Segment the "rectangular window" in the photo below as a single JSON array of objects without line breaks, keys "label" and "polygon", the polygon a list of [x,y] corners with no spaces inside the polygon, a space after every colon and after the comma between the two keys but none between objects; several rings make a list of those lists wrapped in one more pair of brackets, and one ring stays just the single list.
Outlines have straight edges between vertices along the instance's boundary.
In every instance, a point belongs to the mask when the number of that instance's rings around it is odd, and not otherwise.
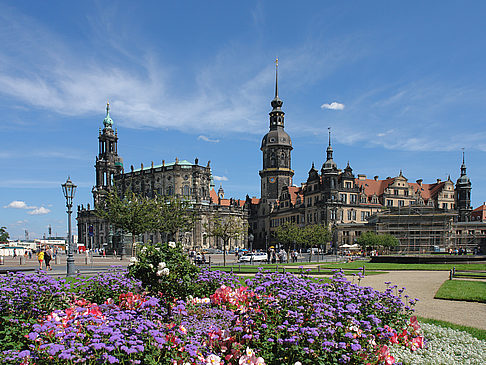
[{"label": "rectangular window", "polygon": [[365,214],[366,212],[365,211],[361,211],[361,221],[365,221],[366,215]]},{"label": "rectangular window", "polygon": [[404,193],[405,196],[409,196],[409,191],[407,190],[405,190]]},{"label": "rectangular window", "polygon": [[347,201],[347,195],[345,194],[340,194],[340,201],[344,203],[348,202]]},{"label": "rectangular window", "polygon": [[347,213],[348,217],[348,220],[352,220],[352,211],[350,210],[348,210],[348,215]]},{"label": "rectangular window", "polygon": [[357,202],[357,195],[353,194],[351,195],[350,196],[351,204],[356,204]]},{"label": "rectangular window", "polygon": [[330,214],[331,220],[335,220],[336,218],[336,212],[335,210],[331,210]]},{"label": "rectangular window", "polygon": [[443,209],[447,209],[448,208],[448,204],[447,203],[443,203],[442,206]]},{"label": "rectangular window", "polygon": [[394,195],[398,196],[399,194],[399,190],[395,189],[394,191]]},{"label": "rectangular window", "polygon": [[386,202],[386,206],[391,207],[393,206],[393,200],[389,199],[388,198]]},{"label": "rectangular window", "polygon": [[398,206],[401,207],[405,206],[404,205],[404,201],[403,200],[399,200],[398,202]]},{"label": "rectangular window", "polygon": [[350,182],[346,182],[345,185],[345,187],[349,189],[352,188],[352,183]]}]

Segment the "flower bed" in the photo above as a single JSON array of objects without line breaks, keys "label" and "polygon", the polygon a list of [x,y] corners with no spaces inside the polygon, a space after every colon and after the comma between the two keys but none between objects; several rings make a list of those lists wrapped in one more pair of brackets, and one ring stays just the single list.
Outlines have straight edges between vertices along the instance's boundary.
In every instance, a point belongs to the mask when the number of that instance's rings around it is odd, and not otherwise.
[{"label": "flower bed", "polygon": [[[176,247],[147,248],[130,267],[130,274],[143,272],[141,283],[126,273],[112,273],[71,283],[63,279],[57,281],[42,274],[28,275],[11,275],[0,279],[2,287],[11,288],[0,296],[0,309],[4,314],[3,321],[16,330],[10,336],[20,341],[0,342],[3,351],[0,360],[11,364],[55,364],[76,363],[89,364],[112,363],[135,364],[289,364],[393,364],[397,356],[389,347],[400,345],[416,350],[424,345],[418,324],[411,315],[414,301],[404,303],[400,296],[403,290],[391,286],[384,292],[358,286],[346,280],[341,273],[336,273],[330,283],[313,279],[305,275],[259,272],[242,286],[240,278],[221,272],[192,272],[186,279],[191,280],[190,285],[183,282],[179,265],[183,259]],[[180,284],[179,288],[167,287],[167,281],[175,285]],[[185,297],[173,295],[180,292],[189,294]],[[144,285],[144,280],[150,280],[150,286]]]}]

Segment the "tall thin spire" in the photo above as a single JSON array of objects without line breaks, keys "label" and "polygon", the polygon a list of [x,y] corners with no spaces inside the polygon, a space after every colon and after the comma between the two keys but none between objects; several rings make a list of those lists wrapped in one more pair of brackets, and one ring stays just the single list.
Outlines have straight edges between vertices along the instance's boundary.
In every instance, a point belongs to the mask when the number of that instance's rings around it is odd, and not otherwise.
[{"label": "tall thin spire", "polygon": [[465,162],[465,155],[464,146],[462,149],[463,160],[462,163],[464,166]]},{"label": "tall thin spire", "polygon": [[330,147],[331,145],[331,127],[328,127],[329,142],[328,146]]},{"label": "tall thin spire", "polygon": [[278,98],[278,56],[275,61],[276,67],[276,76],[275,93],[275,98]]}]

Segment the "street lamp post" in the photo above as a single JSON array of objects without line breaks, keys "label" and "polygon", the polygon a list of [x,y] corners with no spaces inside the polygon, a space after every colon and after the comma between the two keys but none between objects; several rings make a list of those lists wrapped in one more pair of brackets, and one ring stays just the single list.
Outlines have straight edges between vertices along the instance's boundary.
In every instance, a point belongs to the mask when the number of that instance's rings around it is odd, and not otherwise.
[{"label": "street lamp post", "polygon": [[251,252],[253,251],[253,247],[254,235],[251,233],[250,232],[248,236],[249,246],[249,251]]},{"label": "street lamp post", "polygon": [[72,235],[71,230],[71,217],[74,194],[77,186],[73,184],[69,177],[68,178],[65,184],[61,184],[64,196],[66,199],[66,203],[68,218],[68,245],[67,268],[67,276],[75,276],[75,263],[73,255],[73,250],[71,236]]}]

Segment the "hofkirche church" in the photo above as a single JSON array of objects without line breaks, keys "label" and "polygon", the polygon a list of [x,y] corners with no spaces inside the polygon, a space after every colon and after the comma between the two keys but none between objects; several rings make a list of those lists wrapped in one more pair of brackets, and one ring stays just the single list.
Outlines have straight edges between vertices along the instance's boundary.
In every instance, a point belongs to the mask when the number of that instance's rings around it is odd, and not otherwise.
[{"label": "hofkirche church", "polygon": [[[139,168],[130,167],[130,171],[124,171],[123,160],[118,154],[118,136],[109,113],[109,104],[103,124],[104,128],[99,130],[99,152],[95,162],[96,183],[92,191],[95,205],[101,202],[115,186],[120,193],[129,190],[152,197],[156,194],[177,195],[190,199],[193,208],[200,218],[193,231],[184,233],[180,238],[187,248],[201,249],[208,248],[221,248],[221,243],[206,234],[204,226],[214,214],[236,216],[241,223],[248,223],[248,233],[230,244],[231,248],[248,246],[248,236],[250,232],[254,239],[253,248],[267,248],[273,241],[273,231],[282,223],[291,222],[301,226],[309,224],[323,224],[332,229],[333,237],[327,248],[336,248],[344,243],[351,244],[365,231],[394,234],[400,241],[399,250],[403,252],[419,252],[462,247],[471,249],[486,242],[486,204],[473,211],[471,204],[471,182],[467,175],[464,154],[459,177],[455,184],[450,177],[445,181],[438,180],[433,183],[424,183],[421,179],[410,183],[400,170],[399,176],[380,179],[376,176],[369,178],[362,174],[355,175],[349,163],[342,171],[333,159],[334,151],[331,142],[331,130],[324,163],[319,172],[312,163],[307,180],[298,186],[294,185],[292,180],[294,173],[291,166],[292,141],[284,126],[283,102],[278,96],[278,62],[276,68],[275,96],[271,102],[269,132],[263,137],[260,149],[263,157],[263,168],[259,171],[261,186],[261,198],[225,199],[223,189],[215,190],[209,161],[206,165],[200,165],[197,158],[192,162],[180,160],[147,166],[141,164]],[[96,217],[89,205],[78,207],[78,240],[93,248],[104,248],[108,251],[120,250],[123,242],[127,243],[131,241],[112,229],[109,224]],[[142,242],[162,239],[158,233],[142,235]]]}]

